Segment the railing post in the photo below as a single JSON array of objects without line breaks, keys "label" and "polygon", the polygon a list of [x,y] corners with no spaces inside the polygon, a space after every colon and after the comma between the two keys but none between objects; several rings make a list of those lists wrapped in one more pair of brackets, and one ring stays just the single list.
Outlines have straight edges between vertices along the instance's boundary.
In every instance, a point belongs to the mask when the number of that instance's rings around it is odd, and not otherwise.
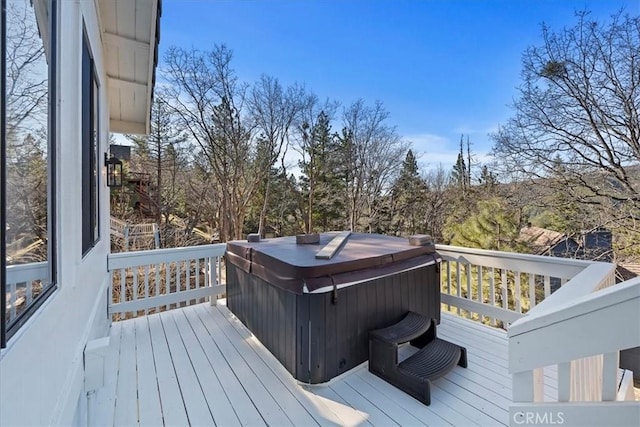
[{"label": "railing post", "polygon": [[518,271],[514,271],[515,281],[515,302],[516,312],[521,313],[522,313],[522,304],[521,281],[520,272]]},{"label": "railing post", "polygon": [[603,375],[602,386],[602,401],[615,401],[618,389],[617,375],[619,366],[619,351],[609,353],[605,353],[603,356],[602,377]]},{"label": "railing post", "polygon": [[125,225],[123,232],[124,238],[124,250],[127,251],[129,250],[129,225]]},{"label": "railing post", "polygon": [[157,223],[153,223],[153,230],[152,230],[154,237],[155,248],[157,249],[160,248],[160,235],[159,228]]},{"label": "railing post", "polygon": [[528,273],[529,279],[529,310],[535,307],[536,303],[535,275],[531,273]]},{"label": "railing post", "polygon": [[[217,257],[208,257],[208,286],[212,287],[217,285],[215,278],[216,272],[214,261]],[[217,303],[217,295],[210,295],[210,305],[214,307]]]},{"label": "railing post", "polygon": [[571,362],[565,362],[557,364],[558,386],[558,402],[569,402],[571,399]]},{"label": "railing post", "polygon": [[[446,261],[447,281],[446,283],[447,287],[447,294],[451,296],[451,261]],[[447,305],[447,310],[451,309],[451,305]]]},{"label": "railing post", "polygon": [[[465,267],[466,280],[467,284],[467,299],[472,300],[473,300],[472,289],[472,267],[470,263],[467,263]],[[473,313],[469,310],[467,310],[467,317],[470,319],[474,318],[473,317]]]},{"label": "railing post", "polygon": [[[462,295],[461,290],[461,283],[462,285],[461,276],[461,269],[460,260],[456,261],[456,283],[457,297],[460,299]],[[460,315],[460,307],[456,307],[457,311],[457,315]]]},{"label": "railing post", "polygon": [[[490,305],[495,308],[496,299],[495,298],[495,268],[491,266],[490,271],[489,293]],[[496,323],[496,318],[492,317],[491,320],[491,324],[492,326],[496,326],[497,322]]]},{"label": "railing post", "polygon": [[544,401],[544,373],[543,368],[538,368],[529,371],[517,372],[512,375],[512,386],[513,402],[525,402],[527,403],[540,402]]},{"label": "railing post", "polygon": [[519,402],[528,403],[533,402],[534,398],[533,385],[533,371],[524,371],[522,372],[517,372],[512,374],[512,388],[513,402]]},{"label": "railing post", "polygon": [[504,309],[507,310],[509,309],[508,298],[508,283],[507,274],[505,268],[501,268],[501,272],[500,270],[501,276],[501,286],[502,304]]}]

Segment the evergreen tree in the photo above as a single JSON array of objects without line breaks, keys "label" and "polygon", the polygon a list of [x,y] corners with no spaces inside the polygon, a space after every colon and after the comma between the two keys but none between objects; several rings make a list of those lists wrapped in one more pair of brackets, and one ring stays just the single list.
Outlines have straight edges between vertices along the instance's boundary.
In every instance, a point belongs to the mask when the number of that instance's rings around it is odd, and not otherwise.
[{"label": "evergreen tree", "polygon": [[506,201],[497,197],[479,201],[476,211],[461,222],[456,220],[449,221],[446,232],[452,245],[465,247],[516,252],[521,252],[525,250],[524,246],[519,240],[520,233],[524,220],[521,211],[517,209],[511,209]]},{"label": "evergreen tree", "polygon": [[424,198],[426,190],[426,184],[419,174],[417,162],[412,150],[408,150],[399,175],[392,188],[392,202],[395,209],[394,222],[395,233],[401,235],[410,235],[422,231],[424,208]]},{"label": "evergreen tree", "polygon": [[458,154],[456,162],[451,173],[452,182],[460,188],[462,199],[465,199],[471,184],[471,167],[470,163],[471,161],[470,144],[467,137],[467,161],[465,161],[463,141],[463,136],[461,136],[460,143],[460,150]]},{"label": "evergreen tree", "polygon": [[331,133],[331,126],[329,116],[321,111],[314,126],[303,125],[304,157],[299,163],[303,175],[301,181],[301,188],[305,199],[306,223],[307,232],[312,232],[317,229],[324,230],[335,228],[344,210],[344,202],[341,196],[343,185],[341,181],[341,170],[340,147],[334,134]]},{"label": "evergreen tree", "polygon": [[498,183],[496,176],[493,172],[489,171],[488,165],[483,165],[479,179],[479,182],[485,191],[492,191]]}]

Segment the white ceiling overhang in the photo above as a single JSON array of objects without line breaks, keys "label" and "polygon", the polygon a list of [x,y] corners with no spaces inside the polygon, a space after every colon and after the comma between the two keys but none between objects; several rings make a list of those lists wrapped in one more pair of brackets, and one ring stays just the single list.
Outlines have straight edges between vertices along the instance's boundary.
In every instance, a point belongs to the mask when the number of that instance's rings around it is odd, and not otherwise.
[{"label": "white ceiling overhang", "polygon": [[145,134],[149,132],[150,113],[157,61],[157,48],[159,40],[159,19],[161,12],[161,0],[99,0],[103,37],[105,65],[108,85],[110,131],[120,133]]}]

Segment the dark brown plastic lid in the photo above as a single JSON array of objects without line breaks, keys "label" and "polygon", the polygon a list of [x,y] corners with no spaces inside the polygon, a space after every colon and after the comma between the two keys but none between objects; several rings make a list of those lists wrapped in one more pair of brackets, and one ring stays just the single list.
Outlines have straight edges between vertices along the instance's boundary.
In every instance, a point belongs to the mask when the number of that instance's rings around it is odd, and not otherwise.
[{"label": "dark brown plastic lid", "polygon": [[364,280],[401,271],[431,262],[436,262],[440,259],[433,245],[421,246],[411,246],[407,239],[375,234],[352,233],[338,253],[330,260],[316,259],[315,254],[339,233],[322,233],[318,244],[303,245],[297,244],[295,236],[261,240],[260,244],[243,241],[232,241],[227,244],[226,260],[247,272],[251,273],[276,286],[299,294],[303,292],[305,284],[309,292],[328,286]]}]

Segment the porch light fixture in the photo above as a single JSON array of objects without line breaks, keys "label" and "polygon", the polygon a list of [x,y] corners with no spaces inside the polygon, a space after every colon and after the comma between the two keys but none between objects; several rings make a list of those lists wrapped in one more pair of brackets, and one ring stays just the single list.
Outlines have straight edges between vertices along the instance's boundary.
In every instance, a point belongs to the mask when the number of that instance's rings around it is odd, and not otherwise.
[{"label": "porch light fixture", "polygon": [[123,171],[123,163],[119,159],[114,156],[109,156],[105,152],[105,166],[107,170],[107,187],[122,187]]}]

